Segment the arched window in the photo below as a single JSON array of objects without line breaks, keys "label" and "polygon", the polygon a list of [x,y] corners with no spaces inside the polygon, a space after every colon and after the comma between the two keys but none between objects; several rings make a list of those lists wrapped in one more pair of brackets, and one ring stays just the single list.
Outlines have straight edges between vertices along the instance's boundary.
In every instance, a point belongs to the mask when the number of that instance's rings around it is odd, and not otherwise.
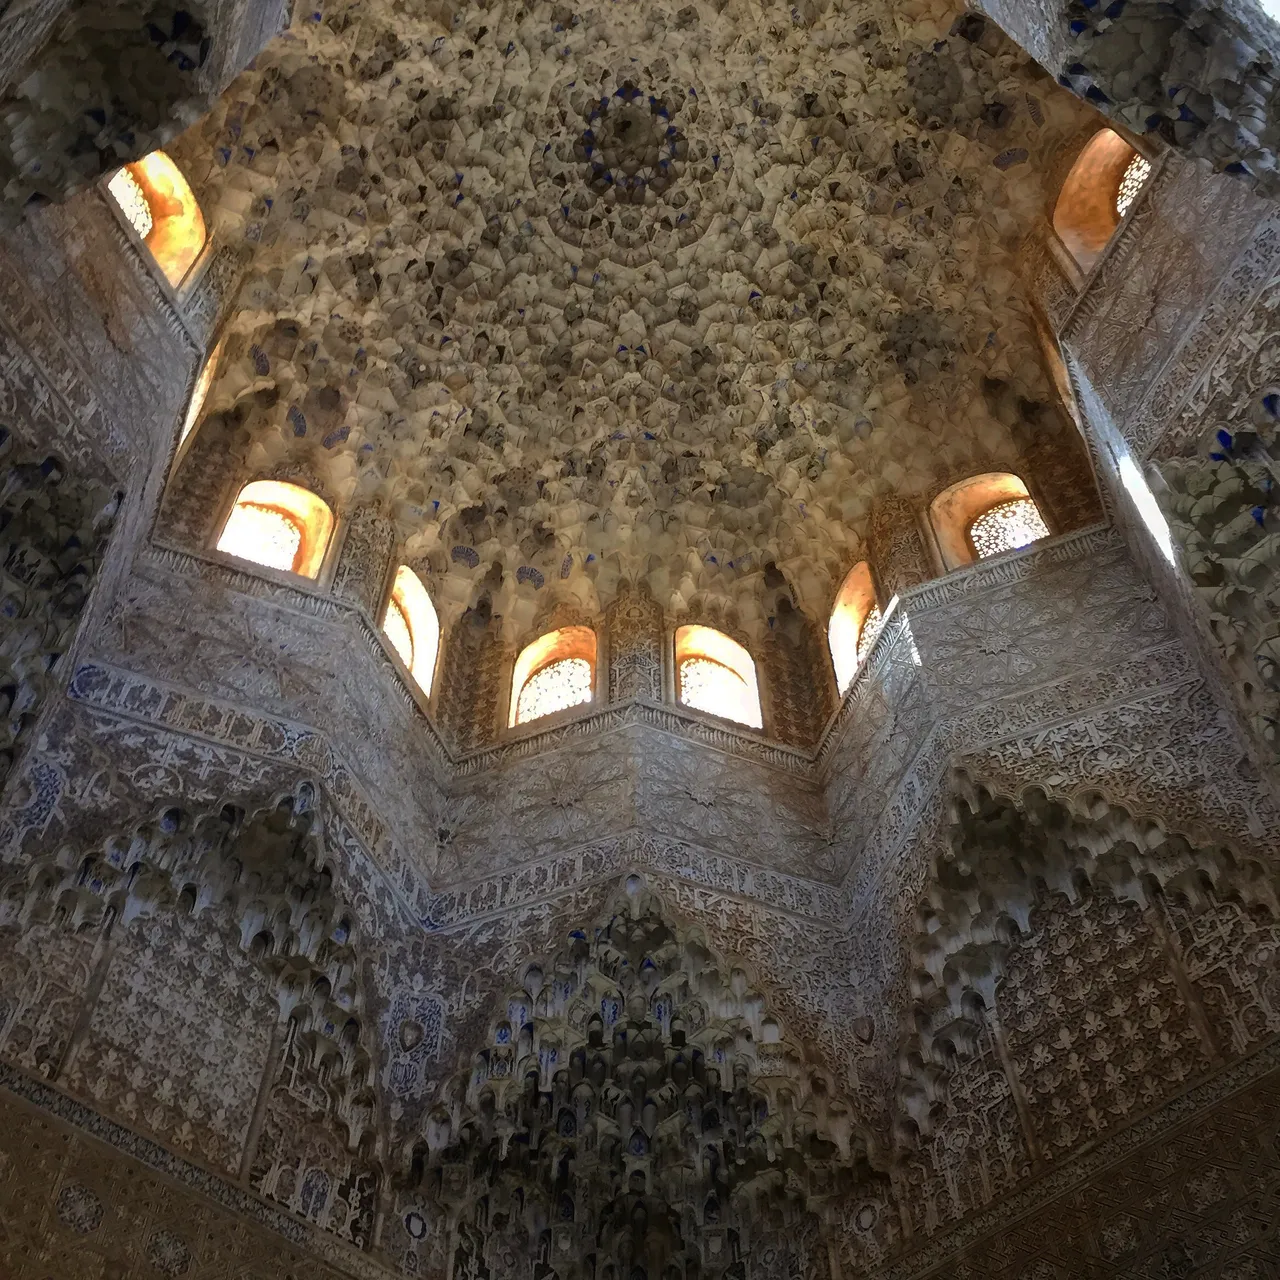
[{"label": "arched window", "polygon": [[1105,127],[1097,133],[1084,148],[1063,185],[1054,209],[1053,224],[1059,238],[1084,273],[1090,272],[1151,174],[1151,163],[1114,130]]},{"label": "arched window", "polygon": [[166,153],[157,151],[118,170],[108,184],[108,190],[172,286],[179,286],[203,250],[207,237],[205,221],[193,192],[178,168]]},{"label": "arched window", "polygon": [[836,598],[829,623],[828,638],[839,691],[842,696],[851,684],[858,667],[873,644],[882,624],[882,616],[877,602],[869,565],[864,561],[854,566],[847,575]]},{"label": "arched window", "polygon": [[333,531],[333,515],[327,504],[312,492],[293,484],[268,480],[258,480],[246,485],[238,497],[217,544],[219,550],[256,564],[313,578],[318,574]]},{"label": "arched window", "polygon": [[964,480],[943,491],[931,505],[930,516],[944,568],[951,569],[1028,545],[1051,533],[1022,479],[1009,473],[987,473]]},{"label": "arched window", "polygon": [[747,650],[729,637],[711,628],[698,625],[689,625],[678,628],[675,638],[677,697],[684,705],[759,729],[763,724],[755,664]]},{"label": "arched window", "polygon": [[384,633],[406,668],[425,694],[430,695],[439,644],[439,623],[436,611],[430,597],[417,574],[406,565],[399,565],[382,622]]},{"label": "arched window", "polygon": [[585,626],[571,626],[548,633],[526,646],[519,656],[514,670],[509,726],[525,724],[564,709],[591,702],[593,695],[597,648],[595,631]]}]

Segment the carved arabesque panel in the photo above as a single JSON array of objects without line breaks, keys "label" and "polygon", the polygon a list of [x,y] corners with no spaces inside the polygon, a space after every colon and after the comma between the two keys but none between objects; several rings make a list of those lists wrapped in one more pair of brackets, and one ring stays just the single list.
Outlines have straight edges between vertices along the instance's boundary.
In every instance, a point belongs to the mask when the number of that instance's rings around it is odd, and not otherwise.
[{"label": "carved arabesque panel", "polygon": [[500,627],[492,616],[489,599],[485,597],[474,607],[466,611],[441,639],[444,650],[437,703],[442,728],[451,735],[458,751],[473,750],[490,742],[495,734],[501,693],[499,686],[504,652]]},{"label": "carved arabesque panel", "polygon": [[157,1135],[184,1154],[234,1176],[246,1138],[278,1008],[268,980],[238,946],[239,939],[207,914],[188,918],[168,913],[124,927],[108,958],[100,993],[86,1011],[90,1021],[58,1080],[61,1085],[132,1128]]},{"label": "carved arabesque panel", "polygon": [[1200,999],[1212,1039],[1226,1058],[1243,1057],[1280,1033],[1280,921],[1268,912],[1206,894],[1169,900],[1162,904],[1188,977]]},{"label": "carved arabesque panel", "polygon": [[54,1078],[64,1061],[92,974],[95,948],[93,937],[70,933],[63,924],[27,924],[18,936],[19,920],[8,912],[14,900],[5,900],[5,926],[0,935],[0,1056],[26,1072],[48,1079]]},{"label": "carved arabesque panel", "polygon": [[867,536],[868,555],[878,587],[878,594],[885,602],[929,580],[935,573],[919,527],[917,514],[910,504],[902,498],[891,494],[881,498],[873,508]]},{"label": "carved arabesque panel", "polygon": [[609,655],[608,701],[615,703],[639,697],[661,700],[663,693],[662,665],[663,623],[662,611],[645,587],[624,584],[607,612]]},{"label": "carved arabesque panel", "polygon": [[[906,1159],[909,1170],[933,1168],[934,1192],[916,1171],[932,1225],[980,1205],[956,1200],[953,1188],[990,1184],[990,1159],[970,1133],[984,1092],[965,1062],[985,1053],[1002,1076],[995,1093],[1010,1096],[1027,1163],[1015,1181],[1088,1148],[1129,1119],[1166,1103],[1251,1046],[1215,1030],[1233,1018],[1222,1006],[1229,978],[1242,1014],[1273,986],[1276,955],[1271,937],[1280,920],[1276,870],[1224,846],[1199,847],[1098,798],[1074,811],[1032,787],[1015,803],[957,775],[950,848],[939,858],[919,909],[911,959],[910,1008],[903,1016],[898,1135],[918,1150]],[[1182,922],[1200,918],[1202,938],[1239,926],[1243,912],[1225,898],[1237,898],[1265,929],[1257,940],[1234,951],[1231,969],[1197,957],[1177,931]],[[958,1165],[941,1160],[948,1132],[970,1135],[953,1143]],[[978,1181],[964,1173],[969,1158],[987,1162]],[[1217,969],[1216,982],[1206,987],[1199,979]]]},{"label": "carved arabesque panel", "polygon": [[967,1045],[953,1049],[957,1059],[933,1118],[933,1131],[906,1160],[899,1179],[914,1233],[926,1235],[959,1221],[1007,1193],[1030,1175],[1031,1163],[1009,1082],[994,1048],[990,1027],[979,1013],[974,1026],[965,1029]]},{"label": "carved arabesque panel", "polygon": [[1182,1091],[1190,1080],[1208,1073],[1216,1060],[1198,1034],[1193,1013],[1182,996],[1156,923],[1139,906],[1101,894],[1084,895],[1076,903],[1056,894],[1032,911],[1030,932],[1011,949],[997,996],[1014,1070],[1026,1094],[1035,1137],[1047,1160],[1064,1156]]},{"label": "carved arabesque panel", "polygon": [[335,1090],[328,1086],[328,1071],[321,1056],[306,1042],[300,1023],[291,1021],[279,1072],[270,1094],[262,1135],[249,1171],[249,1184],[261,1195],[363,1249],[372,1243],[374,1215],[380,1176],[372,1160],[373,1134],[334,1120],[342,1111]]},{"label": "carved arabesque panel", "polygon": [[377,623],[382,620],[377,616],[388,580],[394,531],[391,522],[375,508],[362,505],[348,516],[340,555],[334,577],[333,591],[336,596],[353,601],[363,607]]}]

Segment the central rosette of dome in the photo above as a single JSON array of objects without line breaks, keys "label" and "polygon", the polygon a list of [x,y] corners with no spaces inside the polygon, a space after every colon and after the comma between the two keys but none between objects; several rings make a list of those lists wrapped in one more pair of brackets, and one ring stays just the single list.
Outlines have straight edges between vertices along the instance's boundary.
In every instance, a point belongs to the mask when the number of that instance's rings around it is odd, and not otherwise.
[{"label": "central rosette of dome", "polygon": [[633,84],[625,83],[610,97],[599,98],[586,113],[585,127],[575,146],[575,153],[585,172],[587,188],[597,197],[616,204],[643,204],[648,197],[663,197],[677,180],[688,150],[687,141],[672,119],[675,110],[661,99],[645,94]]}]

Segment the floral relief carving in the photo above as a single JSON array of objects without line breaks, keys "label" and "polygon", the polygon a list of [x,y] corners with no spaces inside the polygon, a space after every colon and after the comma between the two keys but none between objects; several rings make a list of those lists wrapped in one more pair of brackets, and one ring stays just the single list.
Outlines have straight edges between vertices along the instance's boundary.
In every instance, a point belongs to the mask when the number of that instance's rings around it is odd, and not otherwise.
[{"label": "floral relief carving", "polygon": [[82,1041],[62,1071],[66,1085],[104,1111],[143,1131],[162,1135],[183,1153],[230,1173],[236,1173],[276,1012],[268,982],[218,929],[193,927],[166,917],[148,921],[117,946]]},{"label": "floral relief carving", "polygon": [[1072,905],[1061,899],[1047,902],[1033,914],[1033,930],[1009,959],[1001,1005],[1012,1061],[1027,1093],[1037,1138],[1048,1159],[1092,1141],[1128,1115],[1154,1108],[1214,1062],[1182,1001],[1159,935],[1135,904],[1088,898]]},{"label": "floral relief carving", "polygon": [[[0,783],[0,1272],[8,1276],[548,1280],[603,1280],[1045,1277],[1275,1273],[1280,814],[1227,690],[1267,726],[1277,222],[1246,188],[1165,154],[1082,290],[1067,281],[1046,239],[1056,180],[1096,121],[977,12],[911,13],[876,0],[782,9],[495,6],[445,24],[420,5],[313,6],[173,146],[215,231],[203,275],[175,293],[99,191],[23,216],[0,240],[0,468],[0,705],[10,708]],[[284,476],[322,491],[340,520],[325,572],[299,582],[210,549],[238,484]],[[167,61],[130,151],[242,64],[283,15],[278,5],[212,0],[154,23]],[[939,577],[924,511],[940,486],[991,466],[1022,471],[1055,536]],[[672,702],[669,628],[688,618],[732,630],[758,662],[766,722],[758,733]],[[591,702],[511,733],[505,713],[518,641],[569,622],[592,626],[600,645]],[[430,699],[407,687],[379,632],[389,570],[402,560],[432,583],[445,648]],[[823,625],[841,575],[866,559],[885,619],[837,706]],[[1105,448],[1123,440],[1152,473],[1182,555],[1163,577],[1136,554]],[[58,69],[89,27],[30,3],[6,19],[34,67]],[[1043,368],[1036,304],[1095,393],[1078,440]],[[31,123],[27,81],[8,94],[59,192],[77,184],[55,117],[73,101],[47,80],[49,118]],[[211,341],[226,342],[203,420],[175,450],[185,398]],[[1089,45],[1092,64],[1153,16],[1136,2]],[[1014,15],[1067,39],[1059,0],[1028,0]],[[148,61],[127,3],[115,81]],[[1187,603],[1229,650],[1219,672]],[[1262,94],[1261,55],[1239,83]],[[1227,143],[1221,119],[1193,132]]]}]

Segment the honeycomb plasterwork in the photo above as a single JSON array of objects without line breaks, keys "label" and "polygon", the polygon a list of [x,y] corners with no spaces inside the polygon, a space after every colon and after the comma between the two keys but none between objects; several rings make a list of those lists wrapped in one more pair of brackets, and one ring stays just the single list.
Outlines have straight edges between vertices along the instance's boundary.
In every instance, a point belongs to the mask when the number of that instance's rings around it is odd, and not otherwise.
[{"label": "honeycomb plasterwork", "polygon": [[[819,1232],[815,1209],[877,1177],[837,1086],[823,1080],[750,980],[673,923],[659,901],[635,885],[587,935],[580,931],[548,963],[527,965],[521,980],[496,1002],[482,1047],[460,1073],[443,1086],[419,1138],[425,1157],[420,1195],[453,1223],[461,1259],[478,1246],[500,1271],[504,1247],[525,1252],[520,1227],[510,1238],[469,1234],[478,1195],[498,1207],[522,1187],[524,1196],[572,1199],[572,1223],[553,1228],[548,1243],[554,1254],[643,1250],[647,1229],[670,1233],[669,1252],[697,1255],[713,1274],[736,1259],[724,1246],[727,1226],[751,1252],[786,1253],[779,1229],[800,1233],[792,1247]],[[742,1154],[731,1173],[717,1157],[702,1164],[706,1185],[691,1198],[707,1212],[693,1212],[672,1166],[688,1143]],[[496,1166],[483,1155],[491,1131],[535,1132],[551,1124],[556,1132],[538,1142],[538,1166],[521,1169],[523,1144],[517,1136]],[[655,1042],[667,1046],[663,1075],[648,1071],[643,1100],[631,1098],[635,1066],[652,1057]],[[789,1164],[804,1183],[799,1195],[777,1196],[778,1174]],[[536,1068],[540,1088],[531,1100],[521,1085],[528,1070]],[[557,1172],[565,1153],[576,1159],[567,1190]],[[646,1172],[641,1187],[616,1175]],[[639,1239],[630,1238],[639,1214]]]},{"label": "honeycomb plasterwork", "polygon": [[[1051,278],[1019,269],[1065,145],[1087,118],[981,21],[940,4],[907,13],[865,3],[821,11],[469,12],[451,25],[374,6],[312,9],[179,147],[220,237],[193,295],[164,290],[100,191],[27,217],[0,257],[0,398],[24,457],[57,453],[76,492],[106,477],[128,492],[94,592],[24,735],[0,808],[0,1109],[32,1153],[21,1212],[10,1216],[17,1165],[0,1155],[1,1268],[124,1277],[436,1274],[451,1262],[513,1270],[527,1226],[461,1231],[481,1192],[510,1187],[512,1163],[473,1160],[460,1197],[426,1195],[414,1153],[470,1151],[504,1041],[536,1025],[540,1107],[587,1005],[553,994],[589,938],[592,1001],[617,974],[607,926],[624,899],[681,940],[669,987],[715,972],[712,1018],[747,1069],[751,1141],[849,1143],[858,1178],[811,1220],[758,1184],[759,1205],[797,1228],[750,1251],[748,1278],[836,1265],[842,1274],[1045,1275],[1059,1246],[1075,1271],[1120,1275],[1155,1246],[1274,1268],[1263,1196],[1273,1195],[1277,815],[1165,578],[1146,575],[1115,528],[1095,527],[937,579],[920,514],[937,488],[980,467],[1023,468],[1055,492],[1055,529],[1086,523],[1092,491],[1036,406],[1048,393],[1020,283]],[[1192,457],[1219,416],[1234,429],[1268,391],[1273,228],[1252,198],[1169,156],[1077,301],[1054,312],[1073,362],[1090,370],[1143,455]],[[209,552],[220,503],[258,474],[300,477],[335,503],[342,540],[320,582],[301,585]],[[751,642],[775,704],[775,740],[669,705],[670,625],[706,619]],[[503,735],[504,680],[517,644],[566,619],[597,628],[598,703],[549,726]],[[813,627],[850,562],[867,554],[889,615],[840,707],[804,706]],[[403,559],[420,572],[441,612],[445,661],[432,703],[408,688],[377,629],[388,574]],[[232,333],[211,413],[160,504],[183,397],[219,321]],[[1179,1225],[1154,1225],[1142,1181],[1185,1206]],[[990,800],[1019,839],[964,826]],[[503,1116],[531,1135],[542,1124],[507,1085]],[[527,232],[498,188],[514,178],[526,197]],[[1223,1189],[1227,1149],[1256,1190]],[[243,33],[271,15],[250,5],[227,17]],[[624,38],[641,61],[612,63],[602,50]],[[785,1124],[780,1075],[804,1102]],[[1084,414],[1096,458],[1110,438]],[[684,1221],[685,1242],[724,1224]],[[661,998],[635,1026],[662,1029]],[[579,1183],[585,1209],[610,1197]]]},{"label": "honeycomb plasterwork", "polygon": [[[422,19],[342,8],[300,21],[180,152],[220,238],[251,243],[256,257],[209,409],[249,428],[248,458],[309,457],[357,504],[381,494],[411,552],[473,582],[501,570],[495,610],[510,633],[532,615],[543,582],[578,578],[597,609],[608,605],[621,574],[641,578],[672,613],[701,593],[739,604],[751,630],[758,574],[776,561],[811,609],[859,554],[861,530],[877,489],[927,489],[938,466],[964,471],[1019,448],[980,390],[984,375],[1003,380],[1029,404],[1049,399],[1010,256],[1035,204],[1035,162],[1078,128],[1079,114],[991,29],[978,38],[940,13],[909,27],[872,5],[747,18],[692,6],[658,19],[621,10],[497,10],[445,33]],[[714,498],[708,526],[691,542],[667,514]],[[903,104],[893,131],[863,127],[871,101]],[[771,71],[751,54],[767,38],[784,42]],[[629,48],[637,62],[611,65],[603,44]],[[616,527],[623,553],[607,552],[600,537]],[[324,105],[298,117],[302,97]]]},{"label": "honeycomb plasterwork", "polygon": [[184,7],[162,0],[123,0],[90,9],[61,0],[35,0],[6,15],[6,49],[0,64],[0,96],[6,115],[5,137],[0,141],[0,204],[6,223],[17,222],[25,205],[63,199],[125,162],[141,158],[196,121],[240,68],[285,24],[287,5],[281,0],[196,0]]},{"label": "honeycomb plasterwork", "polygon": [[[1039,1274],[1051,1277],[1066,1253],[1071,1265],[1118,1277],[1132,1261],[1184,1256],[1195,1250],[1211,1261],[1239,1260],[1243,1266],[1270,1265],[1266,1204],[1243,1213],[1229,1189],[1233,1169],[1244,1167],[1270,1196],[1276,1177],[1268,1152],[1275,1099],[1277,1056],[1274,1046],[1184,1095],[1157,1117],[1131,1126],[1065,1167],[1047,1174],[1031,1190],[1014,1193],[999,1208],[982,1210],[912,1251],[906,1258],[873,1271],[878,1280],[930,1280],[950,1274],[969,1280]],[[1156,1233],[1141,1242],[1136,1228],[1164,1214],[1170,1197],[1184,1193],[1187,1211],[1180,1238]],[[1234,1221],[1236,1229],[1232,1242],[1205,1246],[1208,1239],[1223,1241],[1225,1221]],[[1153,1184],[1152,1171],[1158,1168],[1169,1172]]]},{"label": "honeycomb plasterwork", "polygon": [[[464,1044],[486,998],[519,955],[538,948],[539,929],[547,937],[595,910],[621,874],[639,865],[651,868],[654,886],[690,919],[719,922],[723,944],[753,962],[774,988],[792,1026],[821,1042],[839,1009],[839,1047],[830,1060],[874,1131],[887,1132],[882,1090],[894,1080],[879,1065],[893,1043],[892,1002],[875,1013],[869,1006],[875,985],[832,984],[831,975],[850,963],[841,956],[856,957],[857,972],[889,979],[903,960],[893,945],[874,955],[865,936],[851,949],[838,922],[847,908],[829,889],[820,896],[811,881],[780,876],[724,857],[713,858],[685,843],[632,838],[623,841],[610,851],[585,851],[509,873],[439,898],[435,924],[455,920],[437,941],[439,960],[411,959],[412,951],[398,952],[395,944],[375,964],[383,991],[412,989],[409,973],[424,975],[429,979],[407,1017],[423,1027],[423,1041],[399,1037],[400,1025],[393,1026],[397,1046],[435,1042],[435,1051],[405,1058],[406,1067],[397,1078],[410,1091],[397,1104],[406,1120],[416,1112],[428,1078],[446,1067],[455,1045]],[[1094,567],[1100,597],[1144,601],[1110,534],[1090,533],[976,569],[920,594],[921,609],[908,597],[886,628],[861,679],[862,686],[876,673],[912,671],[916,681],[927,681],[929,668],[922,661],[931,641],[933,619],[943,620],[949,610],[967,609],[976,621],[974,635],[1003,634],[1012,625],[1029,635],[1064,626],[1052,607],[1045,612],[1037,592],[1053,600],[1064,591],[1054,576]],[[275,1163],[254,1173],[256,1187],[286,1207],[351,1238],[366,1238],[373,1172],[360,1173],[355,1165],[321,1143],[295,1155],[283,1150]],[[1193,693],[1197,686],[1194,670],[1158,620],[1128,609],[1138,633],[1148,632],[1149,649],[1132,657],[1131,666],[1137,683],[1118,689],[1109,671],[1105,677],[1093,676],[1094,688],[1084,674],[1067,672],[1043,706],[1063,707],[1062,694],[1070,689],[1090,725],[1106,723],[1097,705],[1109,695],[1116,706],[1116,694],[1150,689],[1151,676]],[[120,709],[131,708],[133,719],[118,722],[126,737],[151,734],[144,721],[157,714],[188,726],[193,723],[176,691],[164,692],[122,672],[111,677],[106,669],[86,667],[80,678],[84,692],[101,704],[103,691],[114,687]],[[925,770],[890,786],[904,795],[928,795],[962,737],[953,730],[926,736],[916,763]],[[888,902],[901,911],[925,885],[900,874],[893,882],[882,881],[867,901],[868,919],[898,920]],[[203,723],[205,733],[217,727],[276,750],[277,737],[259,738],[264,724],[229,707]],[[264,1133],[315,1133],[314,1121],[282,1118],[301,1114],[287,1109],[285,1097],[270,1103]],[[1027,704],[1014,683],[1006,700],[1027,727],[1026,741],[1042,738],[1042,712]],[[468,955],[468,971],[494,975],[471,983],[467,1000],[459,1007],[447,994],[461,978],[456,958],[443,964],[445,955]],[[884,820],[887,830],[927,831],[917,808],[891,806]],[[848,1247],[864,1258],[882,1257],[850,1221]],[[1009,765],[1016,771],[1041,758],[1036,750],[1025,756],[1015,742]],[[1020,613],[992,612],[993,600],[1018,599],[1025,594]],[[1126,611],[1119,609],[1099,623],[1102,636],[1114,633]],[[1097,738],[1090,728],[1082,740],[1086,759],[1097,754]],[[137,755],[139,766],[153,774],[150,749]],[[363,1185],[366,1209],[352,1209],[352,1196]],[[1118,777],[1104,754],[1097,757],[1111,783]],[[295,1108],[309,1095],[291,1087],[289,1095]],[[1121,697],[1118,707],[1121,725],[1132,720]],[[33,782],[43,761],[32,759],[27,773]],[[919,718],[915,741],[925,726],[937,720],[925,715]],[[522,767],[537,767],[539,755],[526,755]],[[427,1038],[426,1029],[438,1015],[439,1029]],[[1056,782],[1068,792],[1074,787],[1065,776]],[[210,798],[226,794],[226,786],[215,786]],[[456,954],[446,937],[455,938],[463,950]],[[155,792],[162,801],[164,780],[161,775]],[[1032,778],[1043,775],[1036,764],[1029,765]],[[462,914],[443,904],[451,896]],[[402,1201],[405,1219],[416,1209]],[[1164,696],[1158,689],[1144,694],[1147,699]],[[34,818],[42,804],[33,794]],[[897,645],[898,662],[886,661]],[[492,948],[492,965],[481,959]],[[1152,723],[1169,722],[1163,712]],[[213,753],[227,759],[225,746]],[[989,729],[977,728],[978,742]],[[1156,658],[1153,670],[1138,675]],[[387,1068],[400,1058],[390,1053]],[[817,919],[794,912],[817,912]],[[923,658],[916,668],[912,652]],[[1224,735],[1224,745],[1230,750],[1230,735]],[[771,897],[778,907],[765,907]],[[1081,640],[1085,648],[1097,640]],[[999,651],[991,659],[1003,662]],[[1092,777],[1086,768],[1081,780]]]},{"label": "honeycomb plasterwork", "polygon": [[1172,8],[1147,0],[1101,9],[1082,0],[984,0],[979,7],[989,13],[1065,85],[1135,133],[1149,133],[1270,195],[1276,191],[1275,65],[1280,52],[1280,27],[1266,5],[1197,0]]}]

